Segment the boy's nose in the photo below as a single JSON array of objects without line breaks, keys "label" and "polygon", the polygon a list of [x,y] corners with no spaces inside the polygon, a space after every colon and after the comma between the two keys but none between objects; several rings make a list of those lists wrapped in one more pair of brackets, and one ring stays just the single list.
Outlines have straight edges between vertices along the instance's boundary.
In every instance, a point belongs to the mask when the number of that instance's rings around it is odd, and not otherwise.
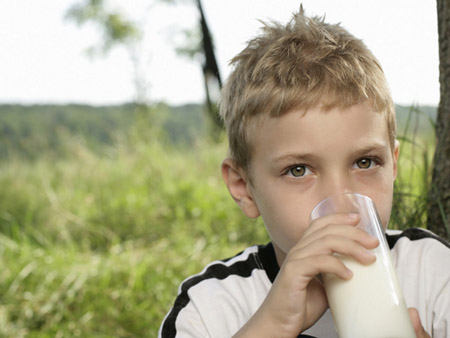
[{"label": "boy's nose", "polygon": [[357,192],[356,188],[349,175],[343,174],[336,174],[332,175],[323,181],[323,185],[321,190],[324,195],[323,199],[327,197],[340,194],[353,192]]}]

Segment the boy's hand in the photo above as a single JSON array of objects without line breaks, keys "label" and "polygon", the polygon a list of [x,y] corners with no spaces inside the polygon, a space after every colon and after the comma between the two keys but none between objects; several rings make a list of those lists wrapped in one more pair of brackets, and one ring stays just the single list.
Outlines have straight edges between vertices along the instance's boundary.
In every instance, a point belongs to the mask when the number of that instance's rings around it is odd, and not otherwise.
[{"label": "boy's hand", "polygon": [[408,309],[412,324],[413,324],[414,330],[416,334],[416,338],[431,338],[424,329],[421,323],[418,311],[414,308],[410,308]]},{"label": "boy's hand", "polygon": [[325,290],[317,276],[322,273],[332,273],[343,279],[350,279],[352,274],[339,259],[332,255],[336,253],[352,257],[363,264],[369,264],[375,261],[375,256],[365,250],[378,247],[379,241],[355,226],[359,221],[359,215],[335,214],[316,219],[312,222],[296,245],[289,251],[281,267],[278,275],[265,300],[257,312],[239,332],[235,337],[258,336],[295,337],[315,323],[322,315],[328,306]]}]

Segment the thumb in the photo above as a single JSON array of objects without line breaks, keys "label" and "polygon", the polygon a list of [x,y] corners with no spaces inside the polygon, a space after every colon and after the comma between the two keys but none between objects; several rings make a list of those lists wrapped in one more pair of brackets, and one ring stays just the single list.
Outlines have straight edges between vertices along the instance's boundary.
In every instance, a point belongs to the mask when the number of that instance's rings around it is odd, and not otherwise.
[{"label": "thumb", "polygon": [[425,338],[430,337],[426,332],[422,326],[418,311],[416,308],[409,308],[408,310],[413,327],[417,338]]}]

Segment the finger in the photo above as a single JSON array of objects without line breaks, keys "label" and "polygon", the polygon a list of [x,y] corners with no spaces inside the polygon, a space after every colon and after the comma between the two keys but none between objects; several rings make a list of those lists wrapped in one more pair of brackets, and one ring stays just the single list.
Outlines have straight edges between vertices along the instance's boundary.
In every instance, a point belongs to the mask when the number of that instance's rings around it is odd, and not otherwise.
[{"label": "finger", "polygon": [[379,241],[375,238],[371,236],[364,230],[355,226],[359,223],[359,214],[354,218],[348,214],[335,214],[327,216],[315,220],[305,232],[302,238],[302,242],[306,245],[314,241],[318,240],[322,237],[331,234],[344,236],[356,241],[368,249],[373,249],[379,245]]},{"label": "finger", "polygon": [[329,255],[338,254],[351,257],[360,263],[366,265],[373,263],[376,259],[375,254],[353,240],[343,237],[333,235],[329,235],[324,237],[319,241],[312,242],[307,246],[297,251],[293,250],[288,254],[289,260],[299,260],[318,255]]},{"label": "finger", "polygon": [[346,225],[330,225],[311,234],[307,234],[302,237],[293,248],[293,250],[301,250],[306,247],[313,243],[320,242],[327,242],[334,238],[338,238],[350,240],[360,245],[366,249],[373,249],[378,247],[379,243],[378,239],[370,235],[365,231],[361,229]]},{"label": "finger", "polygon": [[430,337],[426,332],[423,327],[421,323],[418,311],[416,308],[409,308],[408,310],[413,327],[417,338],[426,338]]},{"label": "finger", "polygon": [[285,260],[282,267],[284,274],[288,279],[299,280],[298,286],[301,288],[305,287],[309,284],[311,280],[321,273],[327,273],[334,274],[340,278],[346,280],[350,279],[353,274],[351,270],[347,268],[339,258],[329,255],[316,255],[298,259],[293,259]]},{"label": "finger", "polygon": [[[319,281],[317,277],[313,278],[308,286],[308,290],[306,298],[306,304],[311,304],[311,306],[307,306],[307,317],[316,319],[320,317],[325,311],[329,306],[328,301],[325,290],[323,284]],[[315,320],[314,321],[311,325],[314,324]]]},{"label": "finger", "polygon": [[308,229],[311,229],[313,232],[319,228],[329,225],[346,224],[356,226],[360,221],[360,215],[356,213],[334,213],[329,215],[328,215],[317,218],[311,221]]}]

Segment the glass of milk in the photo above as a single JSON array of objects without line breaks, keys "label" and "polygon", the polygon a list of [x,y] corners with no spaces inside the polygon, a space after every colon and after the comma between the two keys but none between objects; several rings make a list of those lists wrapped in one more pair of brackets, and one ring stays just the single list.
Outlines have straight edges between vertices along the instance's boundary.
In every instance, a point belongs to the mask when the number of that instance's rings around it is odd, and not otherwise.
[{"label": "glass of milk", "polygon": [[414,338],[415,334],[410,319],[397,279],[391,260],[388,246],[384,235],[384,231],[375,206],[369,197],[352,193],[346,193],[329,197],[318,204],[311,213],[311,220],[334,213],[358,213],[361,219],[358,226],[380,241],[380,245],[371,251],[376,255],[376,261],[369,265],[364,265],[349,257],[336,254],[353,273],[353,277],[349,280],[343,280],[333,274],[323,274],[323,279],[329,304],[338,334],[340,338]]}]

